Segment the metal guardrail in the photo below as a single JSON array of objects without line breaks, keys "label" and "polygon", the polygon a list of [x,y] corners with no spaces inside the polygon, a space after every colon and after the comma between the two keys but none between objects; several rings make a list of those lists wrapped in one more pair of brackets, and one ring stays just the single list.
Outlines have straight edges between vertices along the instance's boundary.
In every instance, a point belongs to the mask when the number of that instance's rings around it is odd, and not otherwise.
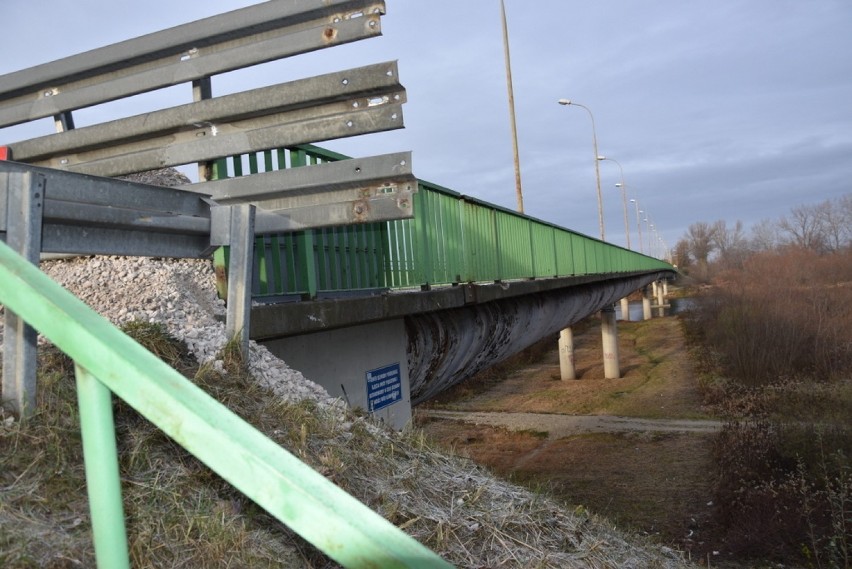
[{"label": "metal guardrail", "polygon": [[191,81],[201,81],[214,75],[299,54],[381,35],[380,17],[385,11],[384,0],[272,0],[33,67],[0,76],[0,128],[50,116],[58,116],[77,109]]},{"label": "metal guardrail", "polygon": [[226,155],[395,129],[403,127],[402,105],[405,101],[405,90],[399,83],[396,62],[387,62],[220,97],[10,144],[13,159],[31,164],[99,176],[113,176],[210,160]]},{"label": "metal guardrail", "polygon": [[32,263],[0,242],[0,302],[71,357],[75,364],[87,483],[98,567],[113,569],[129,568],[129,560],[121,494],[111,394],[115,394],[253,501],[344,567],[421,568],[443,568],[451,565],[282,448],[160,360],[37,269]]},{"label": "metal guardrail", "polygon": [[[415,185],[409,152],[363,160],[356,168],[331,165],[296,174],[285,173],[204,186],[198,183],[175,191],[104,178],[198,161],[202,180],[207,179],[210,161],[236,153],[264,151],[281,146],[403,127],[401,106],[406,98],[395,62],[380,63],[212,99],[210,75],[378,35],[385,4],[380,0],[273,0],[13,73],[0,76],[0,128],[53,114],[59,133],[0,146],[0,237],[10,238],[17,251],[36,263],[40,252],[191,257],[208,256],[219,245],[232,245],[237,254],[230,257],[227,332],[239,335],[243,352],[248,348],[250,296],[244,293],[252,276],[253,235],[341,223],[363,223],[411,216]],[[193,80],[194,103],[76,129],[71,113],[76,109]],[[22,414],[34,403],[35,352],[26,347],[32,334],[23,327],[5,347],[3,395]],[[229,205],[222,207],[209,199],[213,192]]]},{"label": "metal guardrail", "polygon": [[[413,197],[413,218],[348,227],[333,227],[258,237],[255,246],[255,269],[252,292],[257,300],[359,294],[391,288],[427,288],[438,285],[668,270],[672,268],[668,263],[459,193],[419,179],[417,192]],[[313,145],[303,145],[262,153],[233,156],[217,162],[214,170],[218,177],[249,178],[283,167],[305,172],[342,161],[349,162],[348,157]],[[216,261],[221,267],[227,262],[224,253]],[[290,159],[270,160],[273,155],[286,156]]]}]

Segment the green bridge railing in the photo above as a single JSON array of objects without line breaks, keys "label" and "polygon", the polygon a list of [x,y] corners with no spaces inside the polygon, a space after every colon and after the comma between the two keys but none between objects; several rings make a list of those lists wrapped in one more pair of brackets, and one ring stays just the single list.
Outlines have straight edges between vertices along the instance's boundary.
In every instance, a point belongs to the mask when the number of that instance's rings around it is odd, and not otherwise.
[{"label": "green bridge railing", "polygon": [[[517,279],[548,278],[581,275],[673,270],[668,263],[459,193],[429,182],[419,181],[419,188],[414,197],[414,219],[310,230],[278,235],[258,236],[255,247],[256,258],[253,296],[262,298],[289,295],[315,296],[369,289],[403,288],[473,282],[490,282]],[[222,178],[349,159],[343,155],[311,145],[234,156],[216,161],[214,177]],[[217,264],[227,266],[224,251],[218,254]]]},{"label": "green bridge railing", "polygon": [[97,565],[102,569],[120,569],[130,567],[121,494],[111,394],[115,394],[240,491],[331,558],[346,567],[418,568],[451,567],[448,563],[276,444],[111,324],[0,241],[0,303],[55,344],[75,362],[85,466]]}]

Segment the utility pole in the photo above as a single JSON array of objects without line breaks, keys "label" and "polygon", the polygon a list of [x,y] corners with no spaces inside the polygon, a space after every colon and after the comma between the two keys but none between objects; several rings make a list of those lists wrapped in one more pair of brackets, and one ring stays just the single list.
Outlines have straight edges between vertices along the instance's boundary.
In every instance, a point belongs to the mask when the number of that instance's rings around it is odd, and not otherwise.
[{"label": "utility pole", "polygon": [[510,58],[509,42],[507,21],[504,0],[501,0],[501,8],[504,49],[507,83],[511,131],[512,137],[516,188],[517,204],[517,212],[524,213],[518,143],[514,101],[513,87]]}]

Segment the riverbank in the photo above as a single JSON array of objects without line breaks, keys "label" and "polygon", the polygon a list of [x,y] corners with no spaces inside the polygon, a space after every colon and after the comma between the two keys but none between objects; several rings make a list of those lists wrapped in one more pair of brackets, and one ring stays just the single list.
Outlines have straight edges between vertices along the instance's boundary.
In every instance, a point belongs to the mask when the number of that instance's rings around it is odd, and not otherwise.
[{"label": "riverbank", "polygon": [[[714,559],[714,545],[706,530],[713,507],[711,479],[713,436],[720,424],[703,406],[697,379],[688,356],[680,322],[675,316],[640,322],[619,322],[619,345],[622,379],[604,380],[599,327],[591,321],[575,328],[575,359],[579,380],[560,381],[556,340],[537,346],[515,363],[459,386],[428,406],[416,409],[416,421],[434,440],[512,480],[553,494],[569,508],[588,510],[607,517],[617,525],[652,537],[660,542],[687,552],[695,560]],[[594,428],[566,428],[567,423],[598,425]]]}]

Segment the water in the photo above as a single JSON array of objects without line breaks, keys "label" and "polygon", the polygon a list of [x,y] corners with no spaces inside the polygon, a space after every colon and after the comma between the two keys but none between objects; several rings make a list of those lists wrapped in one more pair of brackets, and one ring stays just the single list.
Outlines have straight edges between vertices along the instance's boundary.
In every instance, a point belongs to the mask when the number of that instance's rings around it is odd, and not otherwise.
[{"label": "water", "polygon": [[[672,298],[666,300],[668,306],[664,308],[664,316],[675,315],[690,309],[696,305],[696,300],[692,298]],[[643,320],[643,304],[641,300],[629,302],[628,312],[631,321],[639,321]],[[617,320],[624,320],[621,310],[621,302],[615,303],[616,313]],[[652,317],[659,317],[659,308],[652,305]]]}]

